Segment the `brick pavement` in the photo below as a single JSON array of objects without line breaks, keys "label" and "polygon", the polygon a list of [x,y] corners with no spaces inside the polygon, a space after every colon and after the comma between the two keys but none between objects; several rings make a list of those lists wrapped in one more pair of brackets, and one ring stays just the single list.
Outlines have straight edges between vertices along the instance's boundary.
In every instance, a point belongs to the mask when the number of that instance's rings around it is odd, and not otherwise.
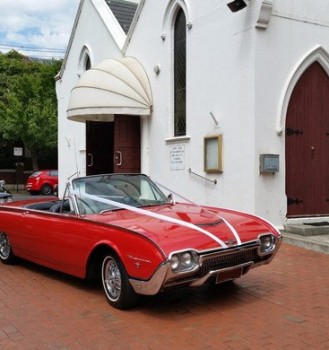
[{"label": "brick pavement", "polygon": [[122,349],[126,350],[199,349],[205,350],[222,349],[329,349],[329,280],[328,275],[329,255],[324,254],[289,245],[283,244],[281,250],[272,264],[254,270],[233,284],[219,287],[206,286],[199,289],[184,289],[169,292],[153,297],[143,298],[138,306],[130,311],[120,311],[112,308],[107,304],[100,285],[83,281],[24,262],[14,266],[0,265],[0,349],[52,349],[56,350],[73,349]]}]

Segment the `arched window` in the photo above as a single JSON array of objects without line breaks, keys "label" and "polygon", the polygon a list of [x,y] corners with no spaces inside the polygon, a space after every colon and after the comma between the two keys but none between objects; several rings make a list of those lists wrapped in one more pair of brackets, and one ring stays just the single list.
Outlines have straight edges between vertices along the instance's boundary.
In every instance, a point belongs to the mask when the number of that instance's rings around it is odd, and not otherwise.
[{"label": "arched window", "polygon": [[79,59],[79,68],[78,75],[80,76],[85,72],[91,68],[92,64],[92,59],[90,53],[90,51],[87,46],[84,46],[81,51]]},{"label": "arched window", "polygon": [[85,71],[89,70],[91,67],[91,61],[89,55],[87,54],[85,58]]},{"label": "arched window", "polygon": [[177,14],[174,27],[174,136],[182,136],[186,135],[186,20],[184,12],[181,8]]}]

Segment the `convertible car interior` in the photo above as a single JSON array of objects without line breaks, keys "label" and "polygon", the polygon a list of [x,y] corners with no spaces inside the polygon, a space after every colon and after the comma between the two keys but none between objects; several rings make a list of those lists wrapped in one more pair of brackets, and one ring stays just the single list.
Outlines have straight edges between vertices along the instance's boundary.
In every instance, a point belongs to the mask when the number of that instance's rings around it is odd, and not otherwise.
[{"label": "convertible car interior", "polygon": [[46,202],[35,203],[26,205],[25,206],[26,209],[36,210],[47,211],[57,213],[74,213],[71,209],[70,205],[69,200],[65,199],[66,200],[57,200]]}]

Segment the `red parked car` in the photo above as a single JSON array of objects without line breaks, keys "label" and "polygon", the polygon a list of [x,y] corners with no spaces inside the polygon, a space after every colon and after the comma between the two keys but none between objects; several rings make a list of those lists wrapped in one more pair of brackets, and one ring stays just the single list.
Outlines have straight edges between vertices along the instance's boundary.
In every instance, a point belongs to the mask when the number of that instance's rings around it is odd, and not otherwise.
[{"label": "red parked car", "polygon": [[56,197],[44,199],[34,199],[0,204],[0,259],[3,263],[10,264],[18,257],[82,278],[101,278],[107,301],[114,307],[124,309],[134,305],[139,294],[154,295],[165,289],[181,286],[198,287],[207,282],[216,284],[240,278],[254,268],[271,262],[278,250],[282,240],[280,232],[267,221],[249,214],[232,210],[197,205],[189,202],[174,202],[171,194],[167,196],[144,174],[107,174],[71,179],[61,200]]},{"label": "red parked car", "polygon": [[56,189],[58,185],[58,171],[56,170],[40,170],[42,171],[37,171],[30,175],[26,182],[25,189],[32,194],[36,194],[40,193],[44,195],[51,195],[54,191],[55,187]]}]

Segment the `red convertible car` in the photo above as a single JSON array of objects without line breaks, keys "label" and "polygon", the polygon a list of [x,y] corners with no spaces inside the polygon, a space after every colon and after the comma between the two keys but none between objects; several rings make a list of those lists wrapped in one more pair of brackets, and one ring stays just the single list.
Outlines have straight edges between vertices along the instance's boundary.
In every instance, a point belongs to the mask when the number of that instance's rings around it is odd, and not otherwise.
[{"label": "red convertible car", "polygon": [[108,174],[72,179],[68,184],[62,200],[52,197],[27,200],[0,204],[0,260],[6,264],[14,263],[16,256],[81,278],[101,278],[108,302],[116,308],[125,309],[132,306],[136,302],[138,294],[153,295],[167,288],[184,285],[196,287],[206,283],[219,283],[236,279],[247,273],[250,269],[270,262],[278,251],[281,243],[281,235],[269,222],[254,216],[231,210],[196,205],[188,202],[174,203],[172,196],[167,197],[145,174]]}]

